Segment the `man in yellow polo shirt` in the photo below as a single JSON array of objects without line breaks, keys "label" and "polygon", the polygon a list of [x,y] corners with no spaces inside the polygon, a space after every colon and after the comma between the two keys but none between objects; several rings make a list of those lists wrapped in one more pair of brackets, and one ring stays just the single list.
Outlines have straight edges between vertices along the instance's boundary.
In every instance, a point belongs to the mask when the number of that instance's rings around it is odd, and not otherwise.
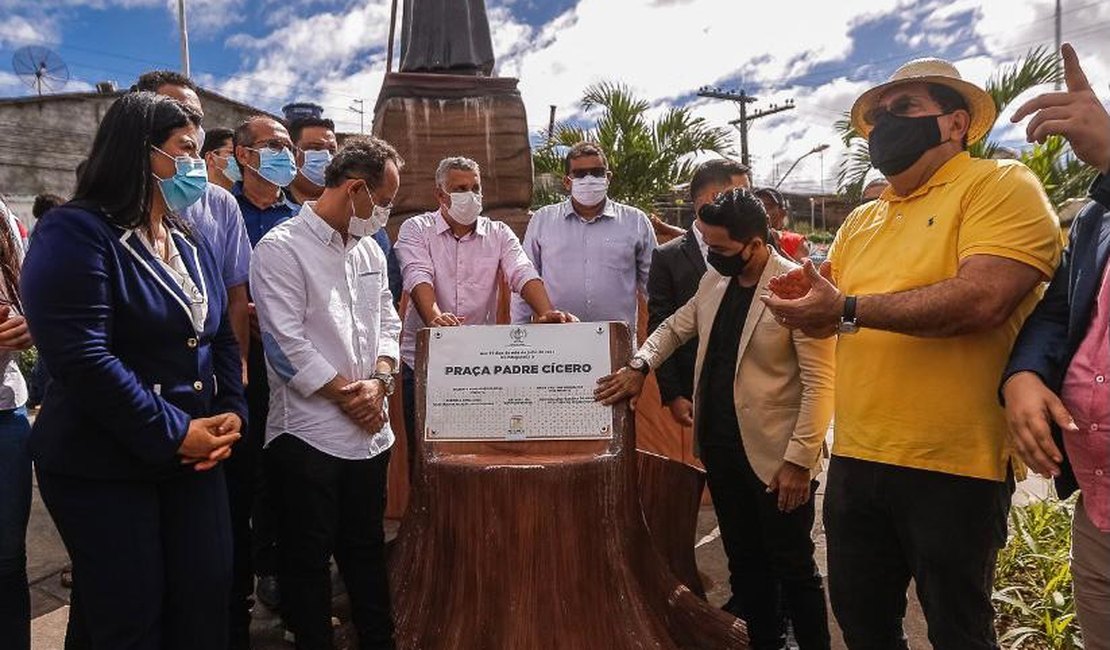
[{"label": "man in yellow polo shirt", "polygon": [[820,273],[812,264],[773,281],[764,300],[782,323],[817,337],[838,334],[835,433],[824,507],[831,603],[849,648],[907,648],[902,627],[908,582],[914,578],[934,648],[969,650],[997,647],[990,596],[996,555],[1006,539],[1006,523],[1013,483],[1005,417],[997,398],[997,384],[1017,332],[1059,262],[1062,242],[1057,219],[1036,177],[1019,162],[971,159],[965,148],[988,133],[997,114],[989,94],[962,79],[951,63],[926,58],[903,65],[889,81],[863,93],[852,106],[852,125],[868,139],[872,162],[892,184],[875,200],[856,209],[841,228]]}]

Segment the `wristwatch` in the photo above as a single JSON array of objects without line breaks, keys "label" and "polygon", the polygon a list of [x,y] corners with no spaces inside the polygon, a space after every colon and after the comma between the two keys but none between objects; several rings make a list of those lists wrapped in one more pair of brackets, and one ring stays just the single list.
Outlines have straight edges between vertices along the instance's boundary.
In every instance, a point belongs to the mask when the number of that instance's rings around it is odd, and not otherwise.
[{"label": "wristwatch", "polygon": [[642,357],[634,356],[628,361],[627,367],[646,376],[650,371],[650,366]]},{"label": "wristwatch", "polygon": [[392,396],[394,392],[395,388],[394,375],[387,373],[376,372],[370,376],[369,380],[378,380],[383,384],[386,397],[387,396]]},{"label": "wristwatch", "polygon": [[838,333],[843,334],[853,334],[859,331],[859,327],[856,315],[857,297],[853,296],[846,296],[841,318],[837,328]]}]

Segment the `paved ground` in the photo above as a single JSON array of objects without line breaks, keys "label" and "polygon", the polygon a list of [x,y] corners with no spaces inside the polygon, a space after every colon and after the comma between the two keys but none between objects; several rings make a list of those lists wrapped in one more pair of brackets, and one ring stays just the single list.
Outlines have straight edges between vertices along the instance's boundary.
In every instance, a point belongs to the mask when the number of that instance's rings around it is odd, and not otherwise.
[{"label": "paved ground", "polygon": [[[63,646],[65,625],[68,618],[68,591],[60,585],[60,574],[68,561],[64,548],[42,503],[36,485],[28,534],[28,564],[34,620],[32,624],[33,650],[60,650]],[[702,573],[709,601],[719,607],[728,599],[727,566],[722,545],[715,532],[716,520],[712,509],[707,507],[700,514],[697,538],[701,543],[696,552],[699,569]],[[277,619],[262,605],[257,605],[252,628],[257,650],[286,650],[293,647],[283,640],[283,632]],[[927,650],[931,647],[927,640],[925,624],[911,586],[910,605],[905,624],[911,650]],[[1047,495],[1048,483],[1035,477],[1019,485],[1015,503]],[[823,495],[818,493],[817,516],[814,531],[819,566],[825,571],[825,537],[820,515]],[[830,614],[834,650],[845,648],[838,629]],[[340,595],[336,602],[338,615],[344,619],[345,614]],[[390,526],[389,536],[395,533],[396,523]],[[346,637],[346,629],[340,629],[340,637]],[[341,641],[340,649],[350,647]]]}]

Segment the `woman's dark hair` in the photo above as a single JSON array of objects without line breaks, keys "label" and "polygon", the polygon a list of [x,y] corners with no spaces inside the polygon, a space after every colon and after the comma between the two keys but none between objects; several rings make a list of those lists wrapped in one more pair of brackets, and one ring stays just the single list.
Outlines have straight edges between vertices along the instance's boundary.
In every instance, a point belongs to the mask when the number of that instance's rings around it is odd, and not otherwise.
[{"label": "woman's dark hair", "polygon": [[2,274],[3,286],[5,297],[22,313],[22,308],[19,291],[20,277],[19,257],[17,249],[19,245],[20,233],[13,228],[7,208],[0,201],[0,274]]},{"label": "woman's dark hair", "polygon": [[762,202],[746,188],[736,188],[722,193],[712,202],[701,207],[698,216],[703,222],[709,225],[725,227],[728,231],[730,239],[739,242],[745,242],[755,237],[760,237],[764,242],[768,242],[768,218]]},{"label": "woman's dark hair", "polygon": [[40,219],[50,210],[67,202],[62,197],[48,193],[42,193],[34,197],[32,209],[32,215],[36,220]]},{"label": "woman's dark hair", "polygon": [[91,203],[99,207],[109,221],[123,228],[134,228],[148,223],[154,186],[150,160],[151,146],[162,146],[174,130],[190,125],[199,126],[201,117],[197,111],[170,98],[145,91],[125,94],[112,104],[99,125],[86,165],[80,176],[74,200]]}]

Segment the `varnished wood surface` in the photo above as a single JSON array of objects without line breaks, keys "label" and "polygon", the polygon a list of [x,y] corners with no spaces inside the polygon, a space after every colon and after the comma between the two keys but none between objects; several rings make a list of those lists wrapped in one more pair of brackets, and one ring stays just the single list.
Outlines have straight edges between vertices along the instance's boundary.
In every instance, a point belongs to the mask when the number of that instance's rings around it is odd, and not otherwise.
[{"label": "varnished wood surface", "polygon": [[[544,453],[543,443],[521,442],[516,458],[529,457],[532,463],[502,462],[492,447],[489,454],[457,456],[441,446],[420,444],[412,495],[390,563],[398,646],[418,650],[491,649],[536,650],[545,649],[746,648],[747,639],[743,623],[708,604],[677,579],[653,544],[640,506],[634,424],[625,404],[614,411],[614,439],[605,453],[568,457]],[[631,351],[624,327],[614,327],[613,360],[622,365]],[[417,386],[424,382],[424,364],[418,361]]]}]

